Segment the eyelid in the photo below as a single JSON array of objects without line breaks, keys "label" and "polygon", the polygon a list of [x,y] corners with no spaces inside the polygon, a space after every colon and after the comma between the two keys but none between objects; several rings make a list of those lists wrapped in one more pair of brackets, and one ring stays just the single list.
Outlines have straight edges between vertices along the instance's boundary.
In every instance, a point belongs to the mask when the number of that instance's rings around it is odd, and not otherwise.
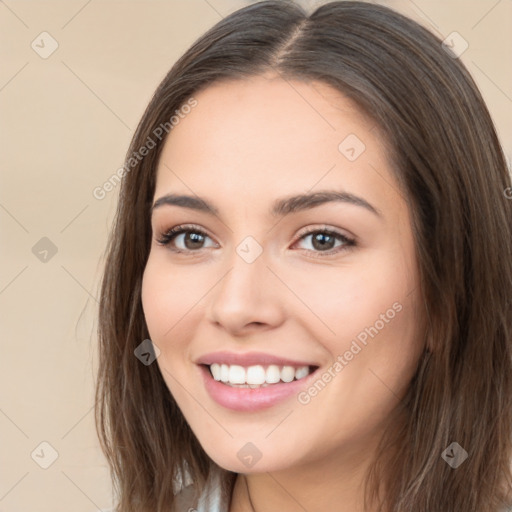
[{"label": "eyelid", "polygon": [[300,240],[303,236],[317,232],[329,232],[335,235],[342,236],[342,237],[356,241],[356,237],[353,235],[339,228],[332,227],[327,224],[317,224],[315,225],[311,225],[299,231],[299,232],[295,240],[296,241]]}]

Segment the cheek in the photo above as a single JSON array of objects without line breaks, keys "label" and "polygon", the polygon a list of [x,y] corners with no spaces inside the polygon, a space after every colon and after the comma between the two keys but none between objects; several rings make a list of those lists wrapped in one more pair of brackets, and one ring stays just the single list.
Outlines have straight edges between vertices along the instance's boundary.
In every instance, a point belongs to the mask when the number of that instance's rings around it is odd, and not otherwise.
[{"label": "cheek", "polygon": [[[288,273],[286,280],[294,284],[294,292],[308,308],[310,313],[305,315],[310,325],[318,324],[318,339],[343,340],[354,337],[377,322],[378,327],[382,325],[382,321],[398,317],[397,308],[405,307],[415,287],[414,275],[406,271],[405,262],[392,253],[384,251],[373,251],[363,257],[359,255],[346,265],[335,268],[318,266],[315,271]],[[384,314],[384,320],[380,318]]]},{"label": "cheek", "polygon": [[185,270],[184,267],[172,268],[165,260],[165,255],[157,254],[150,254],[143,276],[141,295],[143,309],[148,329],[155,342],[172,337],[176,338],[176,331],[181,324],[186,324],[190,317],[195,313],[195,309],[205,292],[201,287],[200,281],[192,275],[191,271]]},{"label": "cheek", "polygon": [[339,355],[343,357],[343,368],[333,387],[341,391],[350,388],[352,397],[357,397],[365,403],[372,403],[373,398],[383,392],[383,400],[392,388],[398,393],[408,381],[416,366],[422,347],[417,331],[417,297],[419,291],[414,267],[407,251],[392,251],[388,249],[370,253],[356,262],[345,267],[322,269],[313,274],[302,274],[297,284],[297,292],[315,315],[308,314],[301,320],[307,328],[314,329],[314,335],[327,349],[335,361]]},{"label": "cheek", "polygon": [[172,325],[172,318],[170,314],[174,309],[176,301],[172,292],[172,288],[169,288],[169,280],[165,273],[159,271],[149,258],[143,277],[141,296],[143,309],[146,322],[151,338],[155,342],[162,337],[165,333]]},{"label": "cheek", "polygon": [[160,355],[156,360],[163,378],[175,399],[179,400],[181,391],[180,382],[186,382],[186,366],[182,363],[188,359],[188,351],[189,341],[193,331],[190,324],[198,310],[197,303],[204,294],[197,286],[190,284],[190,280],[182,269],[171,269],[164,255],[151,253],[143,275],[141,297],[144,315],[150,338],[160,351]]},{"label": "cheek", "polygon": [[416,368],[419,357],[423,349],[418,312],[419,296],[419,288],[417,284],[417,275],[414,271],[413,260],[403,253],[381,253],[372,264],[363,265],[359,273],[354,271],[353,280],[346,285],[352,291],[338,300],[338,320],[336,324],[337,335],[336,354],[342,354],[349,360],[345,378],[349,378],[353,386],[352,391],[364,402],[370,403],[379,396],[382,403],[382,412],[386,413],[387,408],[396,404],[396,397],[403,394]]}]

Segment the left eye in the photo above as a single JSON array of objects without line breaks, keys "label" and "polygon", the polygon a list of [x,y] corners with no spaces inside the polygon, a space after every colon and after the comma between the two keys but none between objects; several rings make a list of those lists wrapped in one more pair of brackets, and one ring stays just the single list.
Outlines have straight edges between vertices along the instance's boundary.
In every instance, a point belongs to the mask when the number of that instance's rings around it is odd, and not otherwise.
[{"label": "left eye", "polygon": [[[191,226],[177,226],[163,233],[157,241],[161,245],[168,246],[175,245],[170,249],[175,252],[196,252],[201,249],[208,248],[203,245],[206,239],[212,240],[202,229]],[[305,240],[311,237],[310,247],[305,250],[321,255],[329,255],[349,248],[356,245],[355,240],[335,231],[324,229],[316,229],[303,234],[294,245],[300,241]],[[209,247],[216,247],[215,242]],[[336,240],[341,242],[336,246]],[[185,245],[180,246],[180,243]]]},{"label": "left eye", "polygon": [[[354,239],[349,238],[342,234],[331,230],[321,229],[317,229],[304,234],[299,239],[298,241],[305,240],[311,236],[310,248],[306,248],[306,250],[311,250],[314,252],[329,254],[335,253],[340,250],[344,250],[356,245]],[[336,239],[342,241],[336,246]],[[340,249],[337,250],[332,250],[336,247]]]}]

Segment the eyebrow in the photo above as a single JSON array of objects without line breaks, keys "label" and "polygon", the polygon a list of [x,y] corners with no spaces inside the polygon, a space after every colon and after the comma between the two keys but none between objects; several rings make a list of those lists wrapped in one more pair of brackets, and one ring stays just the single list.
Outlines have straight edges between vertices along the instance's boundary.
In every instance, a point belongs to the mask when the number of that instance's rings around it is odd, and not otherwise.
[{"label": "eyebrow", "polygon": [[[341,202],[361,207],[366,209],[379,217],[383,217],[382,212],[364,199],[349,192],[328,190],[311,193],[300,194],[276,200],[273,204],[270,210],[270,214],[275,217],[282,216],[310,209],[329,202]],[[195,196],[176,194],[166,194],[155,201],[151,209],[151,214],[154,210],[166,205],[173,205],[191,209],[217,216],[220,212],[212,203],[205,199]]]}]

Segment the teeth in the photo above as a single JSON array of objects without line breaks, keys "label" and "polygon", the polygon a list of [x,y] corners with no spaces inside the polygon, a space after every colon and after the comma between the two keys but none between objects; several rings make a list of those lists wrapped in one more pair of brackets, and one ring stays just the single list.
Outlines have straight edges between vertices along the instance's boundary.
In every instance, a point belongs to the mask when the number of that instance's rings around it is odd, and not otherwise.
[{"label": "teeth", "polygon": [[246,382],[251,385],[260,385],[264,383],[266,379],[266,374],[265,369],[260,365],[248,367],[246,371],[242,368],[244,372],[244,381],[246,377]]},{"label": "teeth", "polygon": [[238,387],[247,387],[251,388],[264,387],[270,384],[274,384],[281,381],[286,383],[291,382],[295,379],[299,380],[310,374],[309,366],[305,366],[297,368],[290,366],[267,365],[266,369],[263,365],[256,365],[245,368],[239,365],[231,365],[214,363],[209,367],[214,380]]},{"label": "teeth", "polygon": [[228,378],[229,383],[236,384],[242,384],[246,383],[246,374],[245,369],[241,366],[235,365],[231,365],[229,368],[229,380]]},{"label": "teeth", "polygon": [[309,367],[305,366],[305,367],[298,368],[295,373],[295,378],[298,380],[303,378],[309,375]]},{"label": "teeth", "polygon": [[285,382],[290,382],[294,380],[295,374],[295,370],[294,368],[289,366],[285,366],[281,371],[281,379]]},{"label": "teeth", "polygon": [[222,382],[227,383],[229,379],[229,366],[224,364],[222,364],[220,368],[220,379]]},{"label": "teeth", "polygon": [[221,368],[219,364],[213,364],[210,366],[210,370],[214,379],[217,381],[221,381],[222,372]]}]

